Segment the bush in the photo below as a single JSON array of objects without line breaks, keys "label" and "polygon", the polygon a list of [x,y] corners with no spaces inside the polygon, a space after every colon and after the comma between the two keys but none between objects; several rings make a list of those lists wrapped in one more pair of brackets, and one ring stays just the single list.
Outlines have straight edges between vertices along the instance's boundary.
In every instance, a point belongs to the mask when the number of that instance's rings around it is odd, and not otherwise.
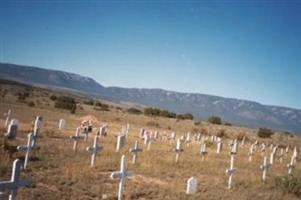
[{"label": "bush", "polygon": [[232,126],[232,124],[228,122],[225,122],[224,125],[227,126]]},{"label": "bush", "polygon": [[297,197],[301,197],[301,177],[295,177],[291,175],[286,175],[288,176],[280,177],[276,177],[275,179],[275,183],[276,187],[280,188],[282,191],[296,195]]},{"label": "bush", "polygon": [[159,123],[158,123],[154,121],[150,121],[145,124],[148,126],[159,127],[160,126]]},{"label": "bush", "polygon": [[55,101],[57,100],[57,96],[55,95],[51,95],[50,98],[50,100]]},{"label": "bush", "polygon": [[224,129],[220,129],[222,130],[219,130],[217,134],[216,135],[216,136],[221,138],[225,136],[226,133]]},{"label": "bush", "polygon": [[88,105],[94,105],[94,100],[91,99],[87,101],[82,102],[85,104]]},{"label": "bush", "polygon": [[259,128],[257,133],[258,137],[263,138],[269,138],[275,133],[271,130],[266,128]]},{"label": "bush", "polygon": [[72,112],[70,113],[75,113],[76,107],[76,103],[74,98],[66,96],[62,96],[58,97],[55,103],[55,108],[70,110]]},{"label": "bush", "polygon": [[32,101],[28,102],[28,104],[29,107],[34,107],[35,105],[36,104]]},{"label": "bush", "polygon": [[202,125],[202,122],[200,121],[195,121],[194,124],[196,126]]},{"label": "bush", "polygon": [[142,111],[136,108],[132,107],[128,109],[127,108],[127,112],[131,114],[142,114]]},{"label": "bush", "polygon": [[208,122],[213,123],[211,124],[216,124],[220,125],[222,122],[221,118],[217,116],[212,116],[208,118]]}]

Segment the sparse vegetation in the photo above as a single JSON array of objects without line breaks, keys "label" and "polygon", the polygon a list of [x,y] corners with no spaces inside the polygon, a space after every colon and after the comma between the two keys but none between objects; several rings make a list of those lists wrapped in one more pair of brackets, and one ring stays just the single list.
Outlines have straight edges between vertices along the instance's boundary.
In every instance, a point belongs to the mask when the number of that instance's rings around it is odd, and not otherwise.
[{"label": "sparse vegetation", "polygon": [[36,104],[32,101],[28,102],[28,104],[29,107],[34,107],[35,105]]},{"label": "sparse vegetation", "polygon": [[212,116],[208,118],[208,122],[210,123],[219,125],[222,124],[222,121],[220,117],[216,116]]},{"label": "sparse vegetation", "polygon": [[62,96],[58,97],[55,103],[55,108],[64,109],[70,110],[71,113],[75,113],[76,109],[76,103],[74,98],[67,96]]},{"label": "sparse vegetation", "polygon": [[276,187],[280,188],[282,191],[296,195],[297,197],[301,197],[301,177],[296,177],[291,175],[287,175],[287,176],[280,177],[276,177],[275,179],[275,183]]},{"label": "sparse vegetation", "polygon": [[132,107],[128,109],[127,108],[127,112],[131,114],[141,114],[144,113],[140,110],[136,108]]},{"label": "sparse vegetation", "polygon": [[271,138],[271,137],[274,133],[271,129],[263,128],[259,128],[257,133],[258,137],[263,138]]}]

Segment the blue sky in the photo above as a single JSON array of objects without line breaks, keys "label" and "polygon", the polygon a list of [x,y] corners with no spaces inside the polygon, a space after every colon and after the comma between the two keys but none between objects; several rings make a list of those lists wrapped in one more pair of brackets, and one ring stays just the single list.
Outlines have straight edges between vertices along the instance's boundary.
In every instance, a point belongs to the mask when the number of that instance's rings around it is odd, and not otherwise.
[{"label": "blue sky", "polygon": [[282,1],[235,1],[158,1],[53,1],[0,1],[0,62],[7,62],[63,70],[89,76],[105,86],[114,86],[148,88],[160,88],[177,91],[202,93],[257,101],[264,104],[278,105],[301,108],[301,65],[301,1],[294,0]]}]

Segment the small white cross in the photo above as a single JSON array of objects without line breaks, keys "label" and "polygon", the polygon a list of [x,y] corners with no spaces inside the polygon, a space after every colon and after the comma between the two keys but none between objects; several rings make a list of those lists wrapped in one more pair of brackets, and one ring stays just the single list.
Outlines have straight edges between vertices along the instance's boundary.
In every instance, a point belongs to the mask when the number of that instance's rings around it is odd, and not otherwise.
[{"label": "small white cross", "polygon": [[262,179],[265,183],[266,179],[267,171],[269,167],[269,165],[267,161],[267,157],[265,155],[263,162],[264,163],[260,166],[260,170],[261,169],[263,173],[262,174]]},{"label": "small white cross", "polygon": [[206,148],[206,143],[203,143],[201,146],[200,152],[202,157],[202,161],[204,161],[206,156],[208,153],[207,149]]},{"label": "small white cross", "polygon": [[177,163],[181,152],[183,152],[183,150],[181,146],[181,141],[179,138],[177,141],[175,150],[176,154],[175,162]]},{"label": "small white cross", "polygon": [[21,165],[22,161],[18,159],[13,162],[12,174],[11,179],[10,181],[6,181],[0,182],[0,191],[9,190],[10,190],[10,193],[9,200],[15,200],[17,195],[17,190],[18,192],[19,187],[23,187],[28,186],[31,184],[31,181],[25,180],[20,180]]},{"label": "small white cross", "polygon": [[132,148],[128,151],[131,153],[133,153],[133,157],[132,162],[134,164],[136,164],[136,162],[138,155],[139,152],[142,152],[142,150],[140,147],[139,149],[138,142],[136,139],[134,148]]},{"label": "small white cross", "polygon": [[29,133],[27,137],[28,137],[27,144],[27,145],[18,146],[17,149],[19,151],[24,151],[26,152],[24,162],[24,169],[26,169],[27,165],[29,160],[30,154],[34,147],[32,146],[33,134],[34,133]]},{"label": "small white cross", "polygon": [[127,160],[125,155],[124,154],[121,158],[120,171],[118,171],[111,173],[111,179],[118,179],[120,180],[119,185],[118,196],[118,200],[122,200],[123,196],[123,190],[125,183],[126,178],[131,176],[134,174],[130,171],[126,171],[126,162]]},{"label": "small white cross", "polygon": [[76,130],[76,132],[74,136],[70,136],[71,139],[74,140],[73,149],[75,151],[77,151],[78,141],[81,141],[79,140],[83,139],[79,134],[81,129],[79,126]]},{"label": "small white cross", "polygon": [[236,168],[234,168],[234,155],[231,155],[230,166],[230,168],[228,169],[226,169],[226,173],[229,175],[228,184],[228,189],[231,189],[232,187],[232,183],[233,175],[235,174],[236,170]]},{"label": "small white cross", "polygon": [[88,150],[91,154],[91,166],[93,167],[95,165],[95,161],[97,153],[101,151],[102,149],[102,147],[100,146],[98,146],[98,136],[95,136],[94,139],[93,146],[87,147],[87,152]]}]

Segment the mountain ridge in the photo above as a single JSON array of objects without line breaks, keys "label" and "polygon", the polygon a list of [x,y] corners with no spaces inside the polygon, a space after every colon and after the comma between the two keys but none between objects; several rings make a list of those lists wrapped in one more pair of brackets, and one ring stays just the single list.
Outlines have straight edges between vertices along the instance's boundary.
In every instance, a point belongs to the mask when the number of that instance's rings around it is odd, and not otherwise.
[{"label": "mountain ridge", "polygon": [[98,83],[92,78],[73,73],[66,72],[58,70],[53,70],[30,66],[12,64],[10,63],[0,63],[0,78],[24,82],[31,84],[37,84],[43,86],[60,88],[82,92],[91,95],[109,98],[120,101],[126,101],[143,105],[148,106],[158,107],[176,112],[189,112],[199,119],[205,119],[213,115],[221,116],[223,120],[239,125],[253,127],[267,127],[279,130],[286,130],[296,132],[301,132],[301,110],[283,106],[267,105],[261,104],[255,101],[243,100],[235,98],[222,97],[215,95],[210,95],[198,93],[177,92],[159,88],[127,88],[112,86],[106,87]]}]

